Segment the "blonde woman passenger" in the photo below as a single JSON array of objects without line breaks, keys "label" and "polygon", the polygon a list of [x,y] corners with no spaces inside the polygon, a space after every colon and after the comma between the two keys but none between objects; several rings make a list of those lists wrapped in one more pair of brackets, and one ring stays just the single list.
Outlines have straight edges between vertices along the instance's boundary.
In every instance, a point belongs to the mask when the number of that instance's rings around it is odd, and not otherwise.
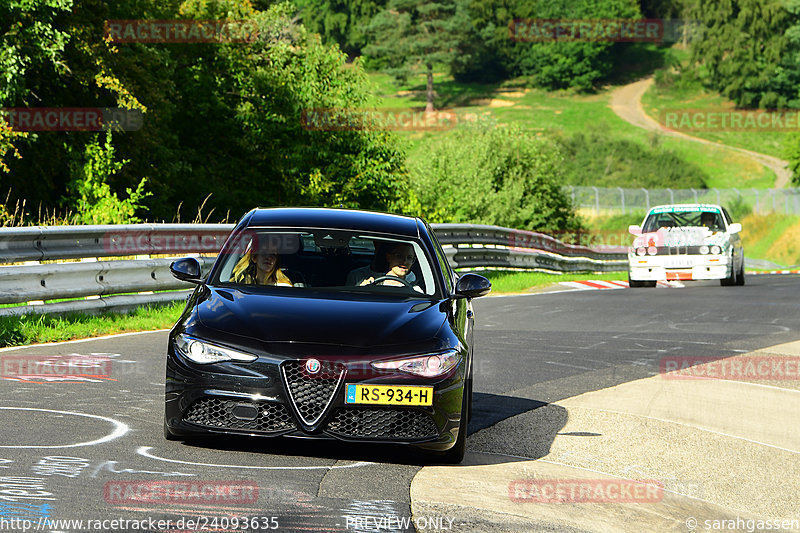
[{"label": "blonde woman passenger", "polygon": [[231,281],[236,283],[260,285],[284,286],[293,287],[291,280],[279,269],[279,261],[280,257],[275,250],[265,246],[259,247],[254,253],[252,245],[239,260],[232,270]]}]

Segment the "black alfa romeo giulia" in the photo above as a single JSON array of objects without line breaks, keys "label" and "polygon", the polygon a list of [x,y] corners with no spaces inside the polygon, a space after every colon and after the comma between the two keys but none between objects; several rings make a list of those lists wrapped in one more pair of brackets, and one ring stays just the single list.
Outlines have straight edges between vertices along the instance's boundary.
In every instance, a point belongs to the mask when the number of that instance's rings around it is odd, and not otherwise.
[{"label": "black alfa romeo giulia", "polygon": [[315,437],[345,441],[411,444],[423,448],[445,462],[459,462],[463,459],[472,391],[472,299],[489,293],[491,285],[482,275],[454,273],[431,228],[420,218],[351,210],[304,208],[256,209],[246,214],[230,235],[206,278],[195,258],[175,260],[170,269],[177,278],[197,284],[180,319],[170,332],[166,371],[165,438],[177,439],[206,434]]}]

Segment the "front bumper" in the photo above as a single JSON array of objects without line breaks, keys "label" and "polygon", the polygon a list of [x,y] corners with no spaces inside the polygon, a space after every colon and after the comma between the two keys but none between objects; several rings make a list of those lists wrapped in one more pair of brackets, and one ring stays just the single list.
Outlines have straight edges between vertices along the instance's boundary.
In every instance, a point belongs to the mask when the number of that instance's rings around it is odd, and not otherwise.
[{"label": "front bumper", "polygon": [[629,269],[630,279],[636,281],[688,280],[717,280],[730,277],[732,267],[730,257],[722,256],[689,256],[687,260],[689,264],[678,267],[673,267],[668,263],[673,258],[653,256],[648,257],[634,256],[629,259]]},{"label": "front bumper", "polygon": [[[290,394],[287,378],[281,370],[281,365],[298,364],[298,359],[262,359],[246,364],[229,362],[210,365],[196,365],[175,354],[171,346],[168,357],[165,402],[165,425],[172,434],[183,437],[213,434],[229,434],[270,437],[280,436],[329,439],[352,442],[374,442],[418,445],[434,451],[446,451],[455,443],[460,420],[464,386],[463,371],[464,361],[444,377],[434,382],[394,372],[362,378],[364,366],[342,363],[344,376],[324,390],[325,405],[319,407],[318,416],[309,417],[298,404],[296,395]],[[432,406],[401,407],[345,403],[345,385],[349,383],[408,385],[430,385],[434,387]],[[311,395],[317,387],[315,380],[304,384]]]}]

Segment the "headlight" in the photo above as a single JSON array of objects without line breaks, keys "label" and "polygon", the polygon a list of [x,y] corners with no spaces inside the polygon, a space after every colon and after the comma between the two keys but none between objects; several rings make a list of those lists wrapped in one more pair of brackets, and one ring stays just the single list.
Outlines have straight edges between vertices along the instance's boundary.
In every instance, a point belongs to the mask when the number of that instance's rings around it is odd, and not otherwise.
[{"label": "headlight", "polygon": [[709,253],[709,248],[707,245],[703,245],[699,247],[699,253],[705,255]]},{"label": "headlight", "polygon": [[640,247],[636,249],[636,255],[639,256],[644,256],[646,252],[645,248],[641,247]]},{"label": "headlight", "polygon": [[397,370],[419,376],[429,378],[437,377],[445,374],[453,368],[459,363],[461,358],[459,350],[450,350],[442,353],[432,354],[388,361],[374,362],[370,365],[374,368],[380,370]]},{"label": "headlight", "polygon": [[653,246],[649,246],[647,249],[647,253],[650,255],[656,255],[657,253],[657,247]]},{"label": "headlight", "polygon": [[236,361],[251,362],[257,359],[257,356],[222,347],[182,334],[175,337],[175,348],[186,358],[196,363],[205,364],[231,360]]},{"label": "headlight", "polygon": [[713,245],[710,249],[711,254],[716,255],[722,254],[721,253],[722,250],[721,250],[720,246],[716,245]]}]

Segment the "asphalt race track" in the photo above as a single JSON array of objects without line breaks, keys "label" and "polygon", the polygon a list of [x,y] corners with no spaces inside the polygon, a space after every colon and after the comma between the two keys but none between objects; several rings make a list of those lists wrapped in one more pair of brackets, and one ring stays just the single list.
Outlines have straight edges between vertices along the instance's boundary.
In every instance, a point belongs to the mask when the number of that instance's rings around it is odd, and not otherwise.
[{"label": "asphalt race track", "polygon": [[[162,435],[166,331],[0,351],[0,421],[0,530],[23,530],[25,525],[44,531],[248,531],[269,529],[283,531],[620,531],[643,504],[604,504],[609,522],[597,522],[597,513],[579,505],[536,505],[511,501],[508,481],[494,481],[543,475],[535,468],[580,468],[594,476],[680,480],[664,472],[695,472],[682,489],[668,490],[670,510],[677,517],[698,507],[709,516],[800,517],[793,478],[784,479],[794,495],[780,485],[764,505],[742,500],[736,486],[714,482],[726,475],[758,483],[775,471],[797,470],[797,436],[759,428],[759,439],[747,432],[750,418],[735,419],[738,405],[769,405],[747,398],[746,394],[777,394],[771,401],[787,406],[796,404],[797,378],[750,386],[751,393],[693,389],[669,401],[680,424],[651,398],[595,412],[592,406],[611,406],[652,389],[664,358],[732,357],[800,340],[800,278],[793,276],[749,276],[744,287],[720,287],[718,283],[698,282],[681,289],[634,289],[565,292],[486,298],[475,301],[474,409],[464,466],[423,466],[420,456],[395,447],[354,446],[310,440],[228,439],[169,442]],[[41,359],[84,360],[98,372],[67,380],[21,379],[14,371],[27,361]],[[639,531],[693,529],[660,510],[652,528],[635,524]],[[707,466],[709,455],[727,455],[727,468]],[[700,412],[714,399],[731,398],[711,413]],[[83,520],[82,524],[54,524],[45,520]],[[752,425],[764,419],[763,413],[753,416]],[[544,475],[565,477],[563,469]],[[703,391],[704,401],[691,402]],[[613,437],[623,427],[627,436]]]}]

